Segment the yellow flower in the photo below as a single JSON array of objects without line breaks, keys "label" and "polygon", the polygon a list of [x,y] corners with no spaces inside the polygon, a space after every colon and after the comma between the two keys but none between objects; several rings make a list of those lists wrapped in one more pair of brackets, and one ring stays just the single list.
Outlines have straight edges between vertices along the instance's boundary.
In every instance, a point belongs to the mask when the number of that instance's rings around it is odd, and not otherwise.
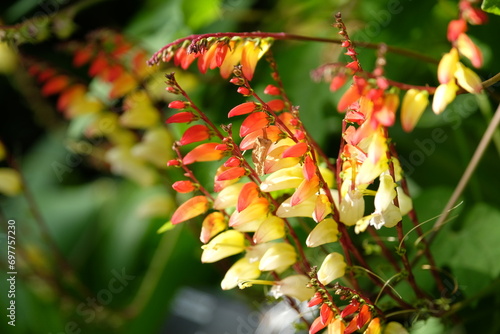
[{"label": "yellow flower", "polygon": [[290,266],[296,262],[297,256],[294,247],[287,243],[275,243],[266,251],[260,260],[259,269],[262,271],[274,271],[281,272],[285,270]]},{"label": "yellow flower", "polygon": [[202,246],[203,252],[201,258],[202,263],[212,263],[224,258],[243,252],[245,249],[245,239],[243,233],[235,230],[229,230],[224,232],[223,232],[215,237],[207,244]]},{"label": "yellow flower", "polygon": [[472,93],[480,93],[482,90],[482,82],[479,76],[473,71],[469,68],[465,66],[461,63],[457,63],[457,68],[455,72],[455,76],[459,85],[469,92]]},{"label": "yellow flower", "polygon": [[246,257],[239,260],[232,265],[230,269],[226,272],[225,276],[221,283],[222,290],[227,290],[235,288],[242,281],[253,280],[259,277],[261,273],[259,269],[259,262],[252,262]]},{"label": "yellow flower", "polygon": [[407,91],[403,99],[401,110],[401,123],[404,131],[408,132],[412,131],[427,106],[429,101],[428,98],[429,94],[426,90],[421,91],[413,88]]},{"label": "yellow flower", "polygon": [[270,294],[276,298],[280,298],[284,295],[290,297],[295,298],[302,302],[310,299],[315,293],[313,289],[306,287],[310,280],[307,276],[303,275],[293,275],[285,278],[280,281],[276,282],[270,291]]},{"label": "yellow flower", "polygon": [[216,199],[215,199],[213,207],[217,210],[221,210],[226,209],[231,207],[235,207],[238,202],[238,198],[242,188],[246,184],[242,183],[236,183],[226,187],[220,191]]},{"label": "yellow flower", "polygon": [[317,274],[319,280],[322,284],[326,285],[334,280],[344,276],[345,274],[346,263],[344,262],[344,258],[342,254],[334,252],[326,256]]},{"label": "yellow flower", "polygon": [[448,104],[452,102],[455,98],[458,87],[453,79],[446,84],[442,84],[438,86],[434,94],[432,106],[432,110],[433,110],[435,114],[439,114],[443,112]]},{"label": "yellow flower", "polygon": [[316,247],[327,243],[336,242],[338,239],[338,233],[339,235],[337,223],[331,218],[327,218],[322,221],[316,225],[314,229],[310,233],[306,241],[306,245],[309,247]]},{"label": "yellow flower", "polygon": [[270,215],[262,222],[256,232],[254,233],[253,238],[254,243],[258,244],[286,237],[285,236],[285,225],[284,220],[274,215]]},{"label": "yellow flower", "polygon": [[445,84],[453,80],[457,64],[459,61],[459,57],[458,52],[456,48],[452,48],[450,52],[443,55],[438,66],[438,79],[441,84]]},{"label": "yellow flower", "polygon": [[266,180],[260,185],[260,189],[265,192],[269,192],[278,190],[289,189],[295,188],[299,186],[304,179],[301,166],[293,166],[295,167],[284,168],[274,172],[267,176]]},{"label": "yellow flower", "polygon": [[396,322],[389,322],[385,327],[383,331],[383,334],[408,334],[408,332],[400,323]]}]

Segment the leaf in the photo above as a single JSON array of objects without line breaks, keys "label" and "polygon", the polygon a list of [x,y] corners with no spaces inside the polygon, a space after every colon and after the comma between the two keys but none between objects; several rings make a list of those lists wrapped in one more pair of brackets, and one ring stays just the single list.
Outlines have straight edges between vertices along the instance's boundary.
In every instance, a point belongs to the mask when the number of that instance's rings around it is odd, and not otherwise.
[{"label": "leaf", "polygon": [[484,0],[481,6],[481,8],[483,11],[497,15],[500,15],[500,0]]}]

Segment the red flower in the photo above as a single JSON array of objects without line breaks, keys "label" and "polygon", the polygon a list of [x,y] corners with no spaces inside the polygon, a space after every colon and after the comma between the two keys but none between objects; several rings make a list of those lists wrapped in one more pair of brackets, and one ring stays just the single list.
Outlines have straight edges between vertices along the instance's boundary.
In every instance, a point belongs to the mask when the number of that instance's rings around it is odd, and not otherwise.
[{"label": "red flower", "polygon": [[231,180],[238,179],[242,177],[246,174],[246,169],[243,167],[232,167],[219,174],[216,178],[216,181],[226,181]]},{"label": "red flower", "polygon": [[300,142],[300,143],[293,145],[289,147],[283,152],[281,157],[283,158],[294,157],[300,157],[304,155],[307,151],[308,147],[307,143],[303,142]]},{"label": "red flower", "polygon": [[176,123],[188,123],[193,121],[197,119],[197,117],[194,113],[190,112],[180,112],[178,113],[173,115],[169,117],[166,121],[167,124]]},{"label": "red flower", "polygon": [[270,84],[264,90],[264,94],[271,95],[280,95],[281,93],[280,89],[279,88],[275,86]]},{"label": "red flower", "polygon": [[179,181],[175,182],[172,184],[172,188],[176,191],[180,193],[188,193],[193,191],[197,189],[196,188],[194,184],[190,181],[186,180],[182,181]]},{"label": "red flower", "polygon": [[269,123],[268,115],[264,112],[255,112],[248,116],[243,122],[240,128],[239,134],[241,138],[253,132],[266,127]]},{"label": "red flower", "polygon": [[250,113],[258,109],[259,105],[258,105],[254,102],[246,102],[241,104],[240,104],[231,109],[228,114],[228,117],[231,117]]},{"label": "red flower", "polygon": [[209,206],[208,199],[204,196],[195,196],[184,203],[177,208],[173,215],[171,219],[172,224],[176,224],[180,223],[197,216],[204,213],[208,210]]},{"label": "red flower", "polygon": [[210,138],[210,132],[207,126],[199,124],[200,125],[195,125],[187,129],[184,133],[182,137],[178,142],[182,145],[186,145],[192,143],[201,141],[206,140]]}]

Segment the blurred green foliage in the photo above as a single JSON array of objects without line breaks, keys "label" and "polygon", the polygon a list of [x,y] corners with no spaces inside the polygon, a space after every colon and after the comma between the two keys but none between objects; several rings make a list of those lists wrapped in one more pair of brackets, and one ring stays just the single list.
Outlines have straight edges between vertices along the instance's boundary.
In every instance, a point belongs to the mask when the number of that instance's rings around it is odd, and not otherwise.
[{"label": "blurred green foliage", "polygon": [[[182,177],[178,171],[168,171],[163,185],[145,188],[111,174],[107,169],[98,169],[82,155],[76,155],[67,148],[67,137],[75,130],[53,107],[53,101],[44,101],[26,74],[26,69],[20,65],[13,73],[0,77],[0,100],[2,104],[1,138],[21,169],[32,198],[23,197],[1,198],[2,227],[8,219],[16,220],[18,268],[16,292],[17,318],[15,330],[7,325],[4,314],[7,306],[5,284],[0,290],[1,332],[12,333],[85,333],[159,333],[170,311],[172,298],[180,287],[187,285],[216,292],[226,266],[201,265],[199,260],[201,252],[196,221],[159,235],[155,232],[169,217],[143,218],[140,214],[140,205],[157,194],[173,195],[167,184]],[[437,59],[450,48],[445,34],[447,23],[457,15],[457,1],[392,1],[210,0],[88,1],[75,12],[68,9],[75,4],[61,4],[57,0],[42,2],[24,0],[0,5],[2,23],[13,26],[34,15],[52,18],[64,10],[73,13],[71,30],[55,26],[45,26],[32,36],[39,44],[22,44],[18,50],[24,55],[57,64],[78,75],[83,73],[71,69],[70,60],[57,52],[58,37],[81,40],[89,32],[102,26],[116,29],[152,53],[168,42],[190,34],[226,31],[279,31],[319,37],[336,37],[331,13],[341,10],[353,40],[380,42],[420,52]],[[499,327],[499,250],[496,243],[500,236],[500,180],[495,172],[499,163],[500,147],[491,145],[462,198],[463,202],[452,214],[455,218],[444,227],[432,247],[439,265],[458,281],[459,299],[457,310],[463,332],[497,333]],[[428,109],[413,134],[404,133],[398,125],[390,130],[402,159],[410,159],[412,152],[422,151],[423,162],[411,165],[410,184],[415,197],[415,206],[422,222],[439,214],[469,161],[491,116],[500,96],[497,84],[488,89],[489,97],[459,97],[442,115],[436,116]],[[328,44],[278,41],[273,49],[288,95],[300,109],[302,120],[330,156],[336,157],[340,138],[340,115],[334,110],[341,93],[332,94],[325,83],[311,82],[310,71],[323,63],[346,59],[339,47]],[[242,101],[233,86],[221,80],[215,71],[195,78],[189,92],[215,121],[221,123],[230,107]],[[391,53],[386,69],[387,78],[407,83],[436,85],[436,65]],[[485,53],[485,65],[478,72],[484,80],[500,72],[498,33],[499,18],[490,14],[490,23],[483,27],[472,27],[470,33]],[[123,270],[132,277],[119,293],[113,294],[104,310],[91,317],[87,298],[109,288],[110,279]],[[443,323],[433,318],[412,333],[444,333]],[[359,49],[361,64],[368,69],[373,68],[376,55],[374,50]],[[264,88],[269,80],[265,62],[261,62],[256,73],[257,88]],[[435,128],[443,129],[446,141],[425,146]],[[71,166],[61,177],[53,162]],[[389,3],[398,3],[396,13],[390,14]],[[4,255],[6,238],[2,233],[0,246]],[[209,164],[199,168],[212,171],[217,167]],[[6,282],[6,271],[2,269],[0,281]],[[211,180],[213,173],[205,172],[201,176]],[[433,226],[431,221],[422,227],[427,231]],[[418,279],[431,280],[424,272]]]}]

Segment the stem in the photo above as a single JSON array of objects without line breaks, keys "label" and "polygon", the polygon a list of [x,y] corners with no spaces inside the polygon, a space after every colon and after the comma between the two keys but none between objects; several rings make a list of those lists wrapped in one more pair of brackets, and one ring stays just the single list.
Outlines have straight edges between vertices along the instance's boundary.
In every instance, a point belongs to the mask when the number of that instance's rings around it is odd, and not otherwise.
[{"label": "stem", "polygon": [[[423,231],[420,225],[415,209],[414,210],[413,206],[408,215],[416,230],[419,237],[423,236]],[[428,245],[427,240],[422,239],[424,246],[423,251],[431,267],[437,267],[433,256]],[[442,281],[439,275],[436,271],[430,271],[436,283],[439,290],[444,291],[445,289]],[[411,197],[409,189],[406,178],[403,174],[401,181],[401,187],[407,196]],[[389,144],[390,153],[394,158],[399,159],[397,151],[393,142],[391,141]],[[416,263],[412,262],[412,266]]]},{"label": "stem", "polygon": [[431,244],[435,237],[438,231],[444,224],[448,216],[450,211],[455,205],[465,188],[487,148],[496,130],[500,124],[500,105],[499,105],[480,142],[475,152],[466,169],[453,193],[441,213],[441,214],[434,225],[427,241],[428,244]]},{"label": "stem", "polygon": [[[191,35],[174,41],[166,45],[156,52],[147,62],[150,65],[158,64],[162,58],[162,55],[170,48],[182,44],[187,41],[191,41],[191,44],[196,43],[203,39],[212,38],[231,38],[235,37],[252,38],[272,38],[278,40],[289,40],[306,41],[327,43],[338,44],[342,44],[343,39],[322,38],[283,33],[284,32],[277,33],[255,32],[233,33],[227,32],[229,33],[213,33],[197,35]],[[387,51],[404,56],[420,60],[427,63],[438,64],[440,61],[433,58],[414,51],[392,46],[387,46]],[[377,50],[382,43],[374,43],[358,41],[353,41],[351,42],[357,46]]]},{"label": "stem", "polygon": [[[418,286],[412,271],[412,267],[409,262],[407,254],[404,239],[405,235],[402,224],[402,219],[397,223],[396,228],[398,237],[401,246],[405,251],[401,254],[401,258],[406,271],[408,275],[408,281],[415,293],[418,298],[423,298],[427,295]],[[392,178],[396,180],[395,170],[394,165],[392,158],[391,151],[387,149],[386,154],[389,164],[389,171]],[[393,200],[394,205],[399,209],[400,206],[398,196],[396,195]],[[389,142],[389,137],[387,128],[383,128],[385,136]]]}]

